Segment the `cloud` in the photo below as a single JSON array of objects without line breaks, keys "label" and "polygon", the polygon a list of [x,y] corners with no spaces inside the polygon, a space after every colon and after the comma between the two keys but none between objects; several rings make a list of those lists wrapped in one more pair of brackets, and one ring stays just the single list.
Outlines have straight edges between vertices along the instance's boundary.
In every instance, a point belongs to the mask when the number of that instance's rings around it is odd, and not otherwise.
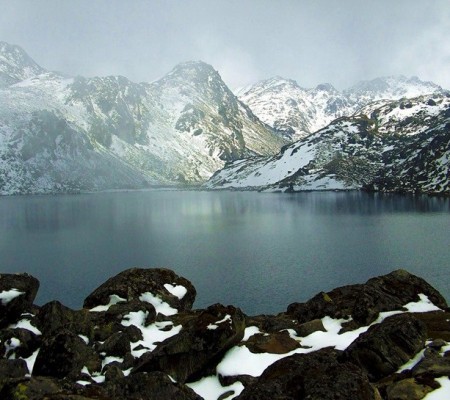
[{"label": "cloud", "polygon": [[441,85],[446,89],[450,89],[450,73],[448,73],[450,64],[450,43],[449,39],[450,27],[450,9],[444,9],[439,20],[424,30],[419,36],[412,40],[399,52],[397,57],[391,62],[395,70],[400,71],[407,71],[411,74],[418,75],[421,79],[430,80]]},{"label": "cloud", "polygon": [[198,38],[195,43],[197,48],[196,52],[201,60],[210,64],[217,70],[226,84],[232,89],[234,89],[254,83],[258,80],[267,77],[264,73],[258,66],[256,61],[250,53],[240,46],[232,46],[224,40],[219,35],[213,36],[211,35],[207,37],[203,36]]}]

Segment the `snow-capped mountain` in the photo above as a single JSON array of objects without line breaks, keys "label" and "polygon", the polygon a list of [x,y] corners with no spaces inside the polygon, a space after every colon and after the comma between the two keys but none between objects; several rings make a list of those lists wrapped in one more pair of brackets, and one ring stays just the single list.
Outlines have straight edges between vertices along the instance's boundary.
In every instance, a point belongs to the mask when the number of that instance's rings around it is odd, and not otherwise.
[{"label": "snow-capped mountain", "polygon": [[285,146],[278,155],[270,157],[256,157],[230,163],[222,170],[217,172],[205,186],[212,188],[231,188],[292,191],[302,190],[359,189],[386,191],[437,193],[450,193],[450,95],[443,93],[393,101],[383,104],[377,103],[367,106],[354,116],[338,118],[326,127],[295,143]]},{"label": "snow-capped mountain", "polygon": [[337,118],[344,116],[351,116],[362,107],[374,101],[381,100],[397,100],[405,97],[409,98],[434,93],[442,93],[443,91],[441,87],[430,82],[424,82],[415,77],[409,79],[402,76],[378,78],[370,81],[360,82],[346,91],[340,92],[329,84],[322,84],[312,89],[305,89],[298,85],[296,81],[278,77],[262,81],[244,89],[238,90],[237,95],[263,121],[279,131],[287,138],[294,141],[306,136],[324,127]]},{"label": "snow-capped mountain", "polygon": [[0,194],[7,194],[140,187],[155,184],[203,182],[226,162],[247,156],[275,154],[286,142],[269,127],[260,121],[226,86],[213,68],[202,62],[182,63],[161,80],[151,83],[134,83],[122,76],[86,78],[81,77],[69,78],[42,69],[18,47],[0,43]]},{"label": "snow-capped mountain", "polygon": [[0,42],[0,87],[9,85],[37,75],[45,72],[46,71],[33,61],[20,47],[11,45],[4,42]]}]

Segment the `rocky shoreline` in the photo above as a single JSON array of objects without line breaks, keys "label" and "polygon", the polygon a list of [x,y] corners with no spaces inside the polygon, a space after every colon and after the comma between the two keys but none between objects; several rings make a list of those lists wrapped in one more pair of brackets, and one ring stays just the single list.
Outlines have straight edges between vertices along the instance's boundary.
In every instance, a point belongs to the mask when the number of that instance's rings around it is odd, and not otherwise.
[{"label": "rocky shoreline", "polygon": [[197,290],[188,280],[167,269],[149,269],[133,268],[114,276],[88,295],[81,310],[71,310],[56,300],[39,307],[33,304],[39,285],[38,279],[26,274],[0,274],[0,399],[25,399],[75,400],[102,399],[218,399],[356,399],[419,400],[450,390],[450,310],[443,296],[423,279],[402,270],[371,279],[365,283],[346,286],[318,294],[307,302],[290,304],[286,311],[276,315],[246,316],[237,307],[215,304],[205,309],[192,310]]}]

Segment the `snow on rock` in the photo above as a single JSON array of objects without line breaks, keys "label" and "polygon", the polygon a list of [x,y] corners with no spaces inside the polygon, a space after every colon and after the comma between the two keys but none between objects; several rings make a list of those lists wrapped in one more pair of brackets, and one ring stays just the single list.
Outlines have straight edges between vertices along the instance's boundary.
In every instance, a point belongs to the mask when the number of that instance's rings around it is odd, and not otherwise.
[{"label": "snow on rock", "polygon": [[104,305],[100,305],[92,308],[89,310],[92,312],[103,312],[108,310],[111,306],[121,302],[126,302],[127,300],[117,295],[114,294],[109,296],[109,300],[108,304]]},{"label": "snow on rock", "polygon": [[421,293],[417,296],[419,296],[420,300],[416,302],[412,302],[405,305],[404,308],[405,308],[410,312],[416,313],[420,313],[434,311],[442,311],[441,309],[433,304],[425,294]]},{"label": "snow on rock", "polygon": [[147,302],[153,305],[157,313],[159,313],[163,315],[168,316],[174,315],[178,313],[178,310],[172,307],[161,299],[150,292],[144,292],[146,293],[142,293],[139,297],[139,300]]},{"label": "snow on rock", "polygon": [[204,186],[208,189],[224,189],[229,188],[274,191],[333,190],[366,189],[372,191],[386,191],[440,193],[450,193],[449,146],[450,96],[443,94],[432,95],[367,105],[352,116],[336,119],[324,128],[288,146],[283,147],[279,154],[271,157],[252,157],[227,164],[225,168],[216,172]]},{"label": "snow on rock", "polygon": [[181,285],[174,285],[170,284],[166,283],[168,284],[164,284],[164,286],[167,290],[168,291],[179,299],[181,300],[186,294],[188,289]]},{"label": "snow on rock", "polygon": [[450,378],[445,376],[443,377],[435,378],[435,380],[439,383],[441,387],[437,389],[426,395],[423,399],[424,400],[446,400],[450,399]]},{"label": "snow on rock", "polygon": [[42,335],[41,331],[31,324],[31,320],[25,318],[20,320],[16,323],[9,325],[8,328],[9,329],[21,328],[26,329],[30,331],[36,335]]},{"label": "snow on rock", "polygon": [[267,79],[237,91],[237,95],[265,123],[281,132],[285,136],[294,141],[307,136],[323,128],[335,119],[345,116],[349,117],[365,106],[374,102],[384,102],[444,92],[441,87],[430,82],[424,82],[416,78],[406,78],[402,76],[378,78],[372,81],[361,82],[346,91],[340,92],[329,84],[323,84],[311,89],[306,89],[300,86],[296,81],[279,77]]},{"label": "snow on rock", "polygon": [[19,296],[25,294],[25,292],[22,292],[17,289],[13,288],[13,289],[0,292],[0,303],[4,305],[8,304],[10,301]]},{"label": "snow on rock", "polygon": [[233,393],[228,396],[224,398],[228,399],[232,399],[236,397],[243,391],[244,387],[242,383],[238,381],[231,385],[227,386],[222,386],[217,376],[209,376],[203,378],[198,381],[192,383],[188,383],[187,386],[194,390],[195,392],[206,400],[215,400],[225,397],[220,397],[226,393],[231,392]]},{"label": "snow on rock", "polygon": [[[121,323],[124,326],[128,326],[133,325],[139,328],[143,335],[143,339],[136,342],[132,343],[132,349],[131,354],[135,357],[139,357],[143,354],[149,351],[153,351],[157,346],[157,344],[177,334],[181,331],[182,327],[181,325],[174,326],[174,324],[170,321],[166,321],[156,322],[150,325],[146,326],[145,323],[148,312],[138,311],[125,315]],[[135,349],[139,347],[141,349]]]},{"label": "snow on rock", "polygon": [[207,327],[208,330],[216,330],[219,326],[221,324],[228,321],[229,324],[232,324],[232,320],[230,315],[228,313],[224,318],[218,321],[217,321],[213,324],[209,324]]}]

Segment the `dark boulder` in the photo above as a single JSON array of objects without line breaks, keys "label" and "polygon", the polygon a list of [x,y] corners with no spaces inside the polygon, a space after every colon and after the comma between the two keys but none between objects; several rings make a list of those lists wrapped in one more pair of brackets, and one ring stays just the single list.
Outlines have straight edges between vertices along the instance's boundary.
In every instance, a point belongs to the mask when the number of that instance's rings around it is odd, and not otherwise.
[{"label": "dark boulder", "polygon": [[52,396],[63,392],[60,382],[52,378],[46,377],[33,377],[30,379],[25,379],[8,382],[2,389],[0,392],[0,398],[3,399],[37,400],[48,399],[53,399]]},{"label": "dark boulder", "polygon": [[260,400],[264,399],[279,400],[300,400],[304,399],[313,400],[346,400],[350,399],[367,400],[377,400],[377,391],[368,380],[365,372],[352,363],[338,361],[340,352],[327,348],[308,354],[296,354],[280,360],[268,367],[255,383],[245,388],[243,392],[235,399],[244,400]]},{"label": "dark boulder", "polygon": [[296,340],[292,339],[287,331],[277,332],[279,333],[265,334],[256,334],[249,338],[249,340],[245,342],[245,346],[253,353],[261,353],[284,354],[296,349],[300,347],[299,343]]},{"label": "dark boulder", "polygon": [[101,367],[100,357],[79,336],[68,330],[62,330],[60,333],[44,338],[41,348],[36,359],[33,371],[33,375],[47,376],[59,378],[79,378],[82,369],[86,366],[90,372],[100,371]]},{"label": "dark boulder", "polygon": [[434,350],[432,351],[426,351],[425,356],[412,370],[412,375],[415,377],[422,375],[432,376],[433,377],[450,376],[450,358],[441,356],[438,351]]},{"label": "dark boulder", "polygon": [[130,337],[126,333],[122,332],[117,332],[112,335],[98,347],[98,351],[101,353],[103,352],[111,356],[124,357],[126,354],[131,352]]},{"label": "dark boulder", "polygon": [[427,329],[427,339],[439,339],[444,340],[450,342],[450,312],[446,311],[431,311],[433,312],[419,313],[414,313],[414,316],[422,321],[426,325]]},{"label": "dark boulder", "polygon": [[288,306],[287,313],[303,323],[328,316],[335,318],[344,318],[350,316],[360,326],[368,325],[376,319],[380,312],[398,310],[408,303],[420,300],[419,294],[424,294],[437,306],[443,309],[447,307],[447,303],[441,294],[424,280],[403,270],[396,270],[386,275],[370,279],[364,284],[351,285],[338,288],[326,293],[321,292],[305,303],[294,303]]},{"label": "dark boulder", "polygon": [[403,305],[420,300],[418,294],[425,294],[433,304],[443,309],[447,307],[446,301],[441,294],[423,279],[412,274],[404,270],[396,270],[386,275],[373,278],[367,281],[362,290],[359,294],[351,315],[353,319],[362,324],[368,324],[374,321],[380,312],[401,309]]},{"label": "dark boulder", "polygon": [[141,340],[142,336],[139,329],[132,325],[126,328],[122,323],[126,315],[132,312],[143,311],[146,315],[146,324],[153,323],[156,319],[156,313],[155,309],[151,304],[134,299],[128,302],[112,305],[107,311],[97,312],[90,312],[90,317],[94,325],[94,340],[99,341],[104,341],[114,334],[128,329],[131,341]]},{"label": "dark boulder", "polygon": [[129,400],[203,400],[192,389],[182,384],[174,382],[164,373],[160,372],[153,372],[149,373],[138,373],[125,378],[111,380],[106,383],[106,389],[111,399],[118,400],[126,399]]},{"label": "dark boulder", "polygon": [[[134,300],[138,300],[143,293],[149,292],[179,311],[188,310],[192,307],[196,295],[196,291],[193,285],[186,279],[179,276],[169,269],[158,268],[152,269],[133,268],[124,271],[109,279],[95,290],[84,300],[84,308],[92,308],[101,305],[107,305],[110,301],[110,296],[116,295],[129,301]],[[183,286],[187,291],[181,299],[175,295],[168,289],[168,285],[175,286]]]},{"label": "dark boulder", "polygon": [[434,388],[422,383],[417,380],[413,378],[407,378],[394,383],[390,385],[385,389],[385,393],[384,397],[388,400],[420,400],[424,398],[427,394],[431,392]]},{"label": "dark boulder", "polygon": [[243,312],[234,307],[217,304],[211,306],[186,322],[180,333],[162,342],[153,352],[144,354],[138,362],[134,372],[151,371],[162,371],[170,375],[178,382],[184,382],[197,379],[208,373],[213,373],[215,367],[227,350],[240,342],[244,335],[245,323]]},{"label": "dark boulder", "polygon": [[10,378],[20,378],[24,376],[29,373],[28,368],[26,362],[22,359],[0,359],[0,387],[1,383]]},{"label": "dark boulder", "polygon": [[0,274],[0,329],[9,325],[16,321],[22,313],[30,311],[39,288],[39,280],[28,274],[25,273],[21,274]]},{"label": "dark boulder", "polygon": [[409,360],[424,347],[426,338],[426,329],[425,325],[410,314],[406,313],[392,316],[386,319],[380,324],[376,324],[370,327],[367,332],[362,334],[345,350],[344,355],[345,359],[352,361],[366,371],[371,381],[376,381],[393,373],[401,366]]},{"label": "dark boulder", "polygon": [[282,313],[276,315],[266,315],[250,316],[246,316],[246,326],[257,326],[261,331],[269,333],[277,333],[283,330],[288,329],[292,329],[296,331],[299,327],[299,323],[295,320],[293,320],[292,316]]},{"label": "dark boulder", "polygon": [[52,335],[64,329],[68,330],[76,334],[80,334],[85,336],[92,340],[93,336],[94,325],[92,321],[91,313],[86,310],[73,310],[63,305],[58,301],[51,301],[41,307],[37,315],[38,327],[44,336]]},{"label": "dark boulder", "polygon": [[301,323],[305,323],[314,320],[329,316],[333,318],[344,318],[352,314],[355,305],[355,301],[362,289],[362,285],[350,285],[334,289],[328,293],[320,292],[311,299],[304,303],[293,303],[288,306],[287,314],[295,318]]}]

